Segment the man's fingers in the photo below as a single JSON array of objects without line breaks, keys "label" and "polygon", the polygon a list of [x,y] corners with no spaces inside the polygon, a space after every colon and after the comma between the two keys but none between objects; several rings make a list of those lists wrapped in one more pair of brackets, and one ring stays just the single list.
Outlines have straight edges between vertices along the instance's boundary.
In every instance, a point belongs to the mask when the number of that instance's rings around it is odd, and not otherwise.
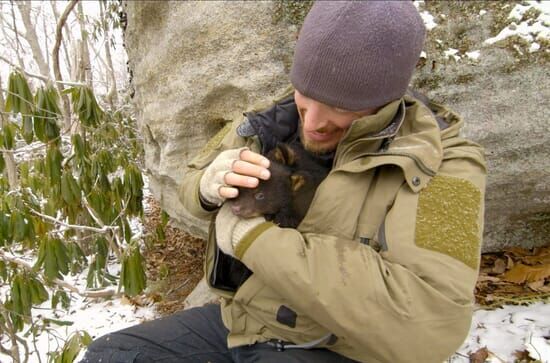
[{"label": "man's fingers", "polygon": [[240,154],[240,159],[249,163],[254,164],[267,169],[270,165],[270,160],[268,159],[264,156],[255,152],[245,149]]},{"label": "man's fingers", "polygon": [[224,183],[229,186],[241,187],[250,188],[256,188],[259,182],[258,178],[253,177],[239,174],[232,172],[225,174]]},{"label": "man's fingers", "polygon": [[227,199],[236,198],[238,195],[238,190],[237,188],[227,187],[220,187],[219,192],[220,196]]},{"label": "man's fingers", "polygon": [[265,167],[243,160],[236,160],[232,166],[232,171],[237,174],[244,176],[252,177],[261,179],[265,180],[269,179],[270,175],[269,170]]}]

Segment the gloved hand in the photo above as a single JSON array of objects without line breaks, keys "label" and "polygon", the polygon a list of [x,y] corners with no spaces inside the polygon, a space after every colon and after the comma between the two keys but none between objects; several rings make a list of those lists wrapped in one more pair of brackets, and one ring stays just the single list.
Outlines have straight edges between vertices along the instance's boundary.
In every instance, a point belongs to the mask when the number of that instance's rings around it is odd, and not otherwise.
[{"label": "gloved hand", "polygon": [[206,169],[200,181],[199,190],[201,201],[217,206],[219,206],[224,202],[226,198],[235,198],[238,194],[238,187],[254,188],[258,185],[259,179],[267,180],[271,176],[268,168],[270,164],[269,159],[257,153],[252,152],[246,147],[236,149],[232,149],[221,152]]},{"label": "gloved hand", "polygon": [[224,177],[232,171],[232,167],[235,161],[240,159],[240,153],[249,148],[243,147],[244,148],[226,150],[220,153],[205,170],[203,175],[200,180],[199,191],[203,199],[209,203],[214,205],[219,206],[224,202],[225,198],[220,195],[220,188],[227,186]]},{"label": "gloved hand", "polygon": [[229,205],[228,204],[224,204],[219,211],[215,221],[217,245],[225,254],[235,257],[235,251],[239,243],[244,236],[255,227],[266,221],[265,217],[255,217],[247,219],[241,218],[233,214]]}]

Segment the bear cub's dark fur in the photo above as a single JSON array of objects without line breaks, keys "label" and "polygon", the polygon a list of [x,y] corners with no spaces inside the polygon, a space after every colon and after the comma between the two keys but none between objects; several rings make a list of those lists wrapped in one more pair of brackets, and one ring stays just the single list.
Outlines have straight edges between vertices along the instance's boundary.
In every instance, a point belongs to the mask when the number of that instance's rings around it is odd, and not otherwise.
[{"label": "bear cub's dark fur", "polygon": [[241,217],[248,218],[262,215],[282,227],[296,228],[305,216],[318,186],[331,169],[322,165],[300,145],[294,144],[279,144],[265,156],[271,161],[270,171],[272,176],[266,181],[261,180],[258,187],[252,189],[248,188],[239,188],[239,196],[229,201],[233,213]]}]

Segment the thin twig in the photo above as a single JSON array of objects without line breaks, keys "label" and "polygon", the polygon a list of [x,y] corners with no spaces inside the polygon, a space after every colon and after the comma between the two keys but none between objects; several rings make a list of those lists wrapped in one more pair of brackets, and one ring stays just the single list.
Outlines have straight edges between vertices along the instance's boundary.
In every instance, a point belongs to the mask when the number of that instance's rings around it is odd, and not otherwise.
[{"label": "thin twig", "polygon": [[116,226],[106,226],[104,225],[100,228],[78,225],[74,225],[70,224],[60,221],[55,218],[48,215],[43,214],[29,207],[30,212],[47,220],[59,225],[69,228],[73,229],[90,231],[103,234],[107,234],[111,230],[116,230],[120,227]]},{"label": "thin twig", "polygon": [[[3,56],[0,55],[0,60],[1,60],[15,68],[23,73],[29,77],[34,78],[36,78],[45,81],[45,82],[52,81],[49,77],[43,75],[30,72],[27,71],[23,68],[17,65],[8,59]],[[85,86],[85,83],[75,82],[63,81],[59,80],[54,80],[55,83],[70,86]]]},{"label": "thin twig", "polygon": [[[112,234],[108,233],[110,234],[106,234],[109,244],[111,248],[116,255],[119,260],[122,260],[122,253],[119,248],[120,244],[117,237],[116,233]],[[95,212],[91,207],[88,202],[86,196],[82,195],[82,203],[96,223],[103,228],[107,228],[101,220],[99,216],[97,216]],[[112,227],[108,227],[114,230],[119,228],[117,225]],[[116,240],[116,242],[113,241],[113,235]],[[97,183],[97,178],[96,181]]]}]

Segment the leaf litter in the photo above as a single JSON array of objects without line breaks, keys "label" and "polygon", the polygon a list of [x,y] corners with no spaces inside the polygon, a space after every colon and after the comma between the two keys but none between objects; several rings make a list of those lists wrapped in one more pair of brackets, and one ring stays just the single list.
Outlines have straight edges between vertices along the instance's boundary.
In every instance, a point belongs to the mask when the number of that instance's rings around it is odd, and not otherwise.
[{"label": "leaf litter", "polygon": [[487,253],[482,255],[479,275],[475,290],[477,309],[474,315],[469,335],[465,342],[455,355],[447,361],[454,363],[471,362],[477,363],[486,362],[550,362],[550,295],[550,246],[528,249],[513,247],[497,253]]}]

